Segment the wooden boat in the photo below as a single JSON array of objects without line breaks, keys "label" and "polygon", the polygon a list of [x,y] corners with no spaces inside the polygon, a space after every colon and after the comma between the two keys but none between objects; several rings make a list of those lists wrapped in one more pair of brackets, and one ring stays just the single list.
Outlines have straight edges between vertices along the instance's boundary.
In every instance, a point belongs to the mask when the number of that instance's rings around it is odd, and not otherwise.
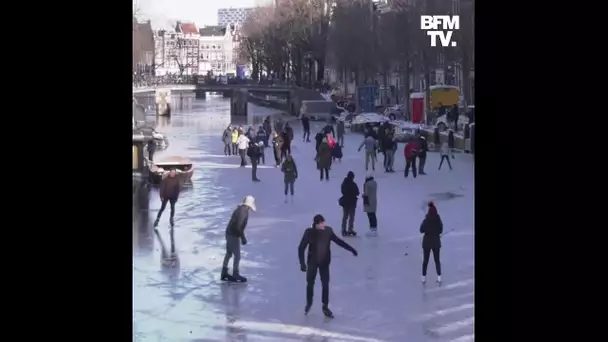
[{"label": "wooden boat", "polygon": [[158,161],[152,162],[149,169],[149,179],[150,183],[155,184],[160,184],[162,177],[163,173],[167,172],[171,169],[175,168],[175,169],[179,170],[176,176],[180,179],[180,183],[183,185],[190,182],[193,174],[193,163],[189,159],[178,156],[171,156],[169,157],[165,157]]}]

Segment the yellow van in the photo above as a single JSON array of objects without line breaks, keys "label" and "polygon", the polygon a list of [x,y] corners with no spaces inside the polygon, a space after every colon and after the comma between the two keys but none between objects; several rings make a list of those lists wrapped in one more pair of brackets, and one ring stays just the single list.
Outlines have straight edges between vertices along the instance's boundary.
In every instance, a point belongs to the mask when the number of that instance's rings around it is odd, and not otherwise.
[{"label": "yellow van", "polygon": [[444,85],[431,85],[430,88],[430,104],[431,110],[435,110],[442,106],[452,107],[454,105],[459,105],[460,94],[458,86]]}]

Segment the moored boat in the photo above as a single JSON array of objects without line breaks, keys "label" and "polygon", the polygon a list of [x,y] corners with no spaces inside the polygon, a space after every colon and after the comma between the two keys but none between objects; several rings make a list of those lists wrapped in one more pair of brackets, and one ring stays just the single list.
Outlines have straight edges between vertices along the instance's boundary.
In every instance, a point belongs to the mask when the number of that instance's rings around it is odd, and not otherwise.
[{"label": "moored boat", "polygon": [[180,180],[180,183],[183,185],[190,182],[193,174],[193,163],[189,159],[178,156],[172,156],[163,158],[158,161],[151,162],[149,173],[149,179],[151,184],[160,184],[163,174],[173,169],[177,170],[177,176]]}]

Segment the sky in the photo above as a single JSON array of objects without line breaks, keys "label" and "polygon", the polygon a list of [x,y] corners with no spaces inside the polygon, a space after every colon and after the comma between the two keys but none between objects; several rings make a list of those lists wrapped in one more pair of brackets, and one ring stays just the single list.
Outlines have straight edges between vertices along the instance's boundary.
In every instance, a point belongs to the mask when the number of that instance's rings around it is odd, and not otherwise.
[{"label": "sky", "polygon": [[193,22],[199,27],[206,25],[217,25],[217,11],[219,8],[242,7],[253,7],[256,1],[254,0],[132,0],[134,8],[138,8],[137,15],[139,21],[151,20],[154,28],[165,27],[170,26],[172,21],[180,20]]}]

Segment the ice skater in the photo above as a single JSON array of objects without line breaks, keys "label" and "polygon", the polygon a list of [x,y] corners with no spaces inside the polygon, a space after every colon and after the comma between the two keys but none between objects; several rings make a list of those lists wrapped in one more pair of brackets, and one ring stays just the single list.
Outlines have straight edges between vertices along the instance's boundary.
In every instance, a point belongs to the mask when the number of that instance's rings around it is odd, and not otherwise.
[{"label": "ice skater", "polygon": [[172,169],[167,173],[163,173],[160,185],[159,193],[161,200],[161,207],[154,222],[154,227],[156,228],[168,202],[170,205],[170,224],[172,228],[174,224],[175,205],[178,199],[180,193],[181,187],[179,179],[176,175],[178,171],[176,169]]},{"label": "ice skater", "polygon": [[370,232],[374,234],[377,233],[377,225],[378,225],[376,213],[377,207],[377,184],[372,173],[367,173],[365,181],[363,187],[363,196],[362,194],[364,208],[364,212],[366,212],[368,217],[369,225]]},{"label": "ice skater", "polygon": [[298,172],[297,167],[292,155],[288,155],[282,165],[281,170],[284,174],[284,187],[285,203],[289,202],[288,201],[288,191],[290,189],[291,199],[293,203],[294,189],[294,185],[296,180],[298,176]]},{"label": "ice skater", "polygon": [[342,236],[356,236],[357,234],[354,230],[354,224],[357,201],[360,194],[359,188],[354,181],[355,176],[353,172],[349,170],[341,185],[341,193],[342,195],[339,200],[339,204],[342,208],[342,217],[341,232]]},{"label": "ice skater", "polygon": [[427,269],[431,253],[432,253],[436,269],[437,277],[437,282],[441,283],[441,264],[440,259],[441,235],[443,232],[443,226],[442,221],[433,202],[428,202],[428,211],[420,227],[420,233],[424,234],[422,242],[423,253],[422,274],[422,282],[425,283],[426,279]]},{"label": "ice skater", "polygon": [[[298,248],[298,254],[301,271],[306,273],[306,299],[305,314],[308,314],[312,304],[314,293],[314,286],[317,274],[319,273],[322,286],[322,309],[323,313],[326,317],[333,318],[334,316],[328,306],[329,300],[329,287],[331,255],[330,243],[333,241],[341,247],[351,252],[354,256],[358,255],[357,251],[347,243],[336,236],[331,227],[326,225],[324,217],[320,214],[314,215],[312,227],[305,230]],[[308,255],[305,263],[304,254],[308,246]]]},{"label": "ice skater", "polygon": [[424,171],[424,169],[426,161],[427,156],[428,146],[427,142],[424,136],[420,136],[418,140],[419,147],[418,154],[418,174],[421,175],[427,175]]},{"label": "ice skater", "polygon": [[365,168],[367,172],[368,170],[370,159],[371,161],[372,170],[375,170],[376,152],[377,148],[377,144],[375,139],[372,135],[367,135],[359,146],[358,151],[361,151],[362,148],[365,147]]},{"label": "ice skater", "polygon": [[[223,262],[221,274],[221,281],[242,282],[247,282],[247,278],[240,275],[239,269],[241,244],[246,246],[247,242],[244,232],[248,222],[249,210],[256,211],[255,200],[253,196],[246,196],[233,212],[230,220],[226,228],[225,236],[226,238],[226,253]],[[228,274],[228,263],[233,256],[233,275]]]},{"label": "ice skater", "polygon": [[451,149],[449,147],[447,142],[444,142],[441,147],[440,150],[441,159],[439,165],[438,170],[440,170],[445,159],[447,162],[450,170],[452,170],[451,162],[450,160],[450,156],[452,153]]}]

